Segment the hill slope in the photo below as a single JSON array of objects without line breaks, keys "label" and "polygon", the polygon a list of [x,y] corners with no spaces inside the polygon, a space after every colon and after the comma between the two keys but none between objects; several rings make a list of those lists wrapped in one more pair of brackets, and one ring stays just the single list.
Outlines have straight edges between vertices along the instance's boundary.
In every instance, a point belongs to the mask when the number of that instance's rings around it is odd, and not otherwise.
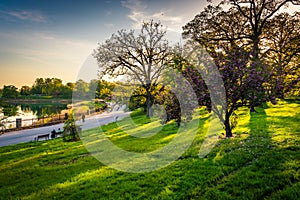
[{"label": "hill slope", "polygon": [[[235,130],[235,138],[227,139],[219,139],[218,143],[205,158],[199,158],[198,153],[207,128],[208,113],[202,113],[200,120],[200,128],[192,145],[180,158],[166,167],[147,173],[130,173],[118,171],[103,165],[86,150],[82,142],[66,143],[60,139],[31,143],[27,143],[0,148],[0,199],[102,199],[300,199],[300,128],[299,124],[300,118],[300,104],[296,102],[280,101],[278,105],[265,104],[263,108],[257,108],[258,113],[249,114],[246,108],[239,110],[240,122]],[[177,128],[175,124],[170,123],[158,134],[148,139],[136,139],[127,135],[118,129],[117,125],[113,123],[103,127],[113,143],[129,151],[142,152],[148,152],[168,144],[175,135]],[[133,120],[141,125],[143,129],[151,130],[154,126],[142,115],[135,115]],[[82,134],[97,134],[97,129],[91,129]]]}]

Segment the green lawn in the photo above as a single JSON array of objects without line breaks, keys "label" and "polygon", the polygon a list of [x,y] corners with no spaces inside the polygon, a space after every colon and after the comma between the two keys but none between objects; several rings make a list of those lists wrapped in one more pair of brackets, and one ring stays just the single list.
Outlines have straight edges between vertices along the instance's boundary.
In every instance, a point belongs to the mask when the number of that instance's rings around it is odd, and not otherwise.
[{"label": "green lawn", "polygon": [[[64,142],[60,139],[15,145],[0,148],[0,199],[240,199],[300,199],[300,102],[295,101],[281,101],[276,105],[267,104],[257,109],[258,113],[250,114],[247,108],[240,109],[238,113],[240,118],[238,126],[234,131],[235,137],[230,139],[219,139],[218,143],[205,158],[199,158],[198,153],[206,131],[209,118],[209,114],[202,111],[200,118],[199,129],[191,147],[177,160],[168,166],[152,172],[144,173],[128,173],[115,170],[102,164],[87,151],[81,141],[70,143]],[[157,134],[147,139],[143,138],[135,138],[124,133],[117,124],[113,123],[103,127],[112,142],[122,148],[134,152],[149,152],[168,144],[176,134],[177,128],[175,124],[169,123]],[[136,113],[133,120],[140,125],[136,129],[141,131],[155,129],[157,122],[151,122],[142,115]],[[97,129],[84,131],[84,134],[95,134]]]}]

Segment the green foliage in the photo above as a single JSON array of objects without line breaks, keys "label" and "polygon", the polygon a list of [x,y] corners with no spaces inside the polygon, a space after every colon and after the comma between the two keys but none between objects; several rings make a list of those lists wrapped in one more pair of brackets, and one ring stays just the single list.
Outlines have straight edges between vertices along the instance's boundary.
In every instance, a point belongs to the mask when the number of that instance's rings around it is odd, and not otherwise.
[{"label": "green foliage", "polygon": [[[103,80],[97,80],[96,93],[96,98],[108,100],[112,99],[111,98],[112,92],[115,87],[115,85],[117,84],[113,83]],[[91,83],[90,84],[91,86]]]},{"label": "green foliage", "polygon": [[238,114],[235,113],[237,112],[233,112],[233,113],[230,118],[230,126],[232,130],[235,129],[238,123]]},{"label": "green foliage", "polygon": [[[76,96],[75,99],[84,99],[88,98],[89,92],[89,84],[86,82],[80,79],[81,80],[76,81],[74,91]],[[73,97],[74,99],[74,94]]]},{"label": "green foliage", "polygon": [[31,91],[31,88],[28,86],[22,86],[20,90],[20,95],[25,96],[29,96]]},{"label": "green foliage", "polygon": [[2,104],[2,112],[4,115],[5,116],[9,116],[7,117],[11,116],[15,116],[17,113],[17,107],[15,105],[11,104]]},{"label": "green foliage", "polygon": [[72,112],[69,112],[68,117],[68,118],[64,123],[63,140],[66,141],[77,141],[81,138],[79,138],[79,134],[81,133],[81,129],[80,126],[76,125],[75,120],[75,118]]},{"label": "green foliage", "polygon": [[[279,101],[278,105],[265,104],[264,107],[257,108],[258,113],[249,113],[247,108],[240,108],[237,112],[240,118],[240,122],[236,128],[235,137],[228,139],[219,139],[216,145],[206,158],[200,159],[198,153],[208,127],[209,114],[201,110],[200,123],[200,128],[192,145],[187,152],[169,166],[153,172],[137,174],[117,171],[102,164],[93,157],[84,147],[81,141],[73,142],[65,142],[61,139],[19,144],[0,148],[1,159],[0,164],[0,199],[152,199],[290,199],[295,200],[300,198],[299,152],[300,132],[299,122],[300,118],[300,105],[295,101]],[[170,142],[177,129],[176,125],[171,123],[167,124],[163,131],[147,140],[134,138],[121,131],[114,122],[103,127],[104,131],[114,143],[122,148],[136,152],[145,152],[162,147]],[[149,121],[145,122],[145,113],[139,111],[131,115],[140,128],[151,131],[154,122]],[[82,132],[85,134],[97,134],[97,128]]]},{"label": "green foliage", "polygon": [[143,108],[146,109],[146,92],[144,88],[142,87],[140,87],[136,89],[132,94],[130,98],[129,104],[129,108],[130,110],[134,110],[139,108]]},{"label": "green foliage", "polygon": [[32,111],[37,117],[50,116],[54,114],[60,114],[62,110],[68,109],[67,108],[67,104],[56,103],[52,102],[39,102],[37,101],[36,103],[24,104],[20,104],[21,110],[26,111]]},{"label": "green foliage", "polygon": [[92,80],[88,83],[81,79],[75,82],[74,89],[73,98],[80,100],[81,99],[95,99],[93,98],[109,100],[111,99],[112,91],[114,89],[115,85],[115,83],[111,83],[107,81],[103,80],[98,80],[94,79]]},{"label": "green foliage", "polygon": [[[300,80],[298,71],[299,67],[300,31],[300,12],[291,13],[281,12],[281,8],[288,6],[289,1],[281,0],[260,1],[240,0],[225,0],[217,4],[211,2],[195,18],[186,24],[183,28],[183,35],[187,38],[203,47],[212,57],[222,76],[226,92],[227,102],[227,109],[224,122],[226,129],[226,135],[231,136],[230,118],[232,113],[238,108],[247,104],[251,107],[259,105],[263,102],[270,100],[274,102],[276,97],[283,98],[287,95],[295,95],[299,89],[299,84]],[[300,6],[299,1],[295,1],[293,4]]]},{"label": "green foliage", "polygon": [[6,86],[6,84],[3,88],[2,94],[2,98],[6,98],[10,99],[8,98],[14,99],[18,97],[19,93],[17,90],[19,88],[14,87],[16,86],[10,85]]},{"label": "green foliage", "polygon": [[61,79],[55,78],[37,78],[34,83],[32,87],[26,86],[21,87],[20,92],[14,85],[4,86],[0,91],[0,95],[4,98],[13,99],[17,98],[26,99],[48,99],[59,98],[70,99],[72,98],[73,90],[75,90],[79,97],[86,98],[88,94],[93,94],[93,98],[92,96],[91,99],[95,98],[109,100],[111,99],[112,91],[115,87],[115,83],[111,83],[107,81],[103,80],[92,80],[88,83],[82,80],[78,80],[76,83],[72,83],[68,82],[68,83],[64,85]]},{"label": "green foliage", "polygon": [[[298,67],[293,72],[293,74],[286,75],[284,78],[284,82],[286,86],[285,93],[286,96],[299,97],[300,97],[300,69],[299,64],[298,65]],[[300,62],[300,56],[298,59],[298,63]]]},{"label": "green foliage", "polygon": [[35,81],[35,82],[31,89],[31,94],[34,95],[49,96],[67,98],[71,98],[72,94],[72,88],[71,88],[67,85],[63,85],[62,82],[62,80],[57,78],[37,78]]},{"label": "green foliage", "polygon": [[162,75],[162,72],[167,68],[166,64],[171,58],[171,49],[169,43],[166,39],[166,31],[163,25],[159,22],[154,22],[153,19],[142,23],[141,29],[138,33],[133,30],[119,30],[103,43],[99,44],[93,55],[96,59],[99,66],[100,76],[121,77],[128,83],[138,84],[145,89],[146,97],[146,104],[147,116],[151,117],[151,109],[153,102],[153,98],[152,93],[156,88]]}]

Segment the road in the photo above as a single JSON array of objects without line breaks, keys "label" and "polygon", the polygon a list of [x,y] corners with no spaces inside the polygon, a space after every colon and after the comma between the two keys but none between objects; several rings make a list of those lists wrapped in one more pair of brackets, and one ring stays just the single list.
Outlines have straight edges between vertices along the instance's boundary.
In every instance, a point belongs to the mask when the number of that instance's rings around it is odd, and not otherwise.
[{"label": "road", "polygon": [[[0,135],[0,147],[5,146],[22,143],[25,142],[33,141],[36,136],[39,135],[49,133],[54,129],[57,131],[58,129],[59,128],[63,130],[63,123],[59,124],[55,125],[42,127],[31,129],[27,129],[18,131],[10,132]],[[76,123],[77,125],[81,125],[82,130],[85,130],[93,128],[113,122],[117,119],[120,120],[129,115],[131,113],[127,112],[119,111],[114,111],[116,112],[106,113],[96,115],[86,118],[85,122],[77,121]]]}]

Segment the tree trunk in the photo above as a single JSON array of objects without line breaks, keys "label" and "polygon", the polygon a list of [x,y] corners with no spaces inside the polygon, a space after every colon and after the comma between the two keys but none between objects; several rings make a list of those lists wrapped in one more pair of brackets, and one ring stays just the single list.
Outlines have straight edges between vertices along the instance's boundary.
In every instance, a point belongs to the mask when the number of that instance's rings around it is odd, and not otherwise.
[{"label": "tree trunk", "polygon": [[152,98],[151,94],[149,90],[146,90],[147,95],[146,100],[146,109],[147,117],[151,117],[152,115]]},{"label": "tree trunk", "polygon": [[253,60],[258,61],[259,59],[259,38],[258,37],[254,39],[253,42]]},{"label": "tree trunk", "polygon": [[225,120],[224,124],[226,133],[226,137],[232,137],[232,132],[230,124],[230,115],[227,113],[226,112]]}]

